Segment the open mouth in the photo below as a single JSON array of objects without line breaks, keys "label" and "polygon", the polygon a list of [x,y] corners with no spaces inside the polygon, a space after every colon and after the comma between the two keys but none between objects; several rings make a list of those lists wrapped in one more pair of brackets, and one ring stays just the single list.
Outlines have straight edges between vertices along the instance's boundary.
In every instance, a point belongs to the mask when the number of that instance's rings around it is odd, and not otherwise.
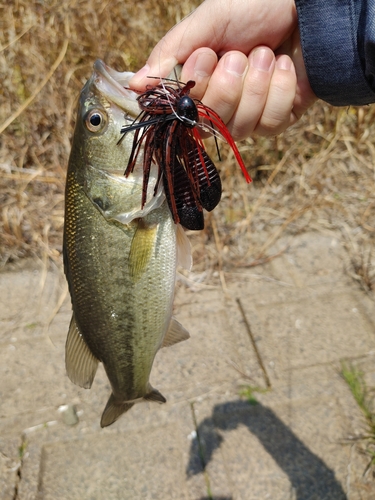
[{"label": "open mouth", "polygon": [[129,81],[134,73],[130,72],[119,72],[107,66],[102,60],[99,59],[94,62],[94,82],[99,91],[109,100],[125,111],[136,118],[140,111],[137,100],[138,94],[135,92],[129,89]]}]

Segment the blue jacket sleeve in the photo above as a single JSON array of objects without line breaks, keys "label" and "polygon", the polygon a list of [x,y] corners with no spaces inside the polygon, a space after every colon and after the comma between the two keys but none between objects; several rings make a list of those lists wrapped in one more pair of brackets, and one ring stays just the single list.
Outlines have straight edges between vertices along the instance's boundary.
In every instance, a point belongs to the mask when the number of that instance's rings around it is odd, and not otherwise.
[{"label": "blue jacket sleeve", "polygon": [[363,105],[375,102],[375,0],[295,0],[297,9],[302,49],[307,73],[311,87],[317,96],[331,104],[338,106],[343,105]]}]

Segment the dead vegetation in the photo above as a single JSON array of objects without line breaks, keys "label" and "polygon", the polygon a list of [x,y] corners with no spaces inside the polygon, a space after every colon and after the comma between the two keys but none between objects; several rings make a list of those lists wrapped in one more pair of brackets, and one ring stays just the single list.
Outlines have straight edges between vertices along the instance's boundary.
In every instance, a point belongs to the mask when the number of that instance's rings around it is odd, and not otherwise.
[{"label": "dead vegetation", "polygon": [[[94,60],[99,57],[118,70],[135,70],[142,66],[153,45],[174,24],[184,16],[199,2],[160,0],[133,2],[125,0],[35,0],[13,0],[0,6],[0,64],[2,79],[0,115],[1,142],[0,147],[0,252],[2,264],[27,256],[39,255],[61,262],[64,184],[74,120],[75,102],[81,88],[90,74]],[[352,263],[351,271],[369,291],[375,286],[371,249],[375,235],[375,172],[374,107],[336,109],[318,102],[296,126],[277,138],[252,138],[240,143],[240,149],[254,181],[250,187],[246,184],[231,152],[224,146],[222,150],[223,162],[219,164],[224,186],[223,200],[213,214],[206,215],[206,229],[200,233],[192,235],[196,272],[208,269],[220,269],[236,265],[256,265],[272,257],[275,243],[282,235],[298,233],[307,230],[341,230]]]}]

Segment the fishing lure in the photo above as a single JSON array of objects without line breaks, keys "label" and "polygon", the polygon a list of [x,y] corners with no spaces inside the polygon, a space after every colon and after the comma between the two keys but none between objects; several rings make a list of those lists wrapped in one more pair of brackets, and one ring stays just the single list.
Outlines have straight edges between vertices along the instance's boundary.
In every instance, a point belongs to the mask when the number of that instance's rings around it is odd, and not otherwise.
[{"label": "fishing lure", "polygon": [[189,96],[190,91],[195,85],[195,81],[188,81],[185,85],[177,81],[164,79],[159,85],[150,87],[137,98],[141,112],[132,123],[121,128],[122,138],[131,131],[135,131],[132,148],[125,174],[126,177],[133,171],[142,146],[144,145],[143,170],[144,174],[142,196],[142,209],[146,202],[148,182],[152,163],[155,162],[158,168],[158,177],[155,187],[155,194],[161,181],[163,182],[166,198],[175,223],[179,223],[187,229],[196,230],[204,229],[203,208],[211,212],[220,201],[222,190],[220,176],[214,164],[205,150],[198,128],[209,129],[215,136],[221,136],[229,143],[242,170],[247,182],[252,182],[237,147],[224,123],[218,114],[198,100]]}]

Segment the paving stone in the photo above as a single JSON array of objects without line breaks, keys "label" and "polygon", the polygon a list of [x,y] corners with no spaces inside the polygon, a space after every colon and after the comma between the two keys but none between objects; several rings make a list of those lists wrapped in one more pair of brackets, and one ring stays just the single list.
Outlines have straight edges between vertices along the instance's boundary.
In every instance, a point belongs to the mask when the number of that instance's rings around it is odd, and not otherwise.
[{"label": "paving stone", "polygon": [[371,456],[367,453],[364,452],[364,448],[362,443],[357,443],[353,442],[350,449],[351,453],[351,458],[348,467],[347,498],[351,500],[360,500],[364,499],[372,500],[374,497],[374,479],[372,471],[368,467]]},{"label": "paving stone", "polygon": [[[190,340],[158,352],[150,380],[167,398],[167,404],[139,403],[109,429],[100,429],[100,417],[110,393],[110,386],[101,365],[91,390],[80,389],[69,381],[64,368],[64,347],[71,314],[70,302],[61,270],[46,271],[41,265],[0,274],[0,327],[0,491],[5,499],[29,500],[104,499],[151,499],[232,500],[262,499],[283,500],[373,500],[375,488],[371,474],[362,476],[368,462],[363,441],[357,440],[366,430],[366,424],[356,403],[340,374],[341,360],[358,363],[362,367],[367,385],[374,386],[375,330],[374,302],[344,272],[345,256],[337,234],[308,233],[278,242],[275,251],[288,247],[282,255],[262,267],[238,269],[225,273],[227,289],[189,282],[189,287],[179,284],[175,302],[175,316],[191,333]],[[63,410],[74,407],[78,421],[73,425],[67,425]],[[251,406],[240,393],[244,387],[259,403]],[[256,392],[267,387],[262,364],[273,385],[267,392]],[[237,298],[242,302],[250,332],[239,308]],[[260,357],[254,351],[251,334]]]},{"label": "paving stone", "polygon": [[310,287],[316,287],[320,285],[337,285],[340,283],[348,284],[348,280],[343,271],[346,259],[346,255],[340,241],[340,234],[332,232],[325,234],[317,233],[306,233],[301,235],[297,238],[281,238],[277,245],[279,248],[289,243],[288,247],[281,257],[273,261],[273,271],[285,279],[288,274],[298,288]]},{"label": "paving stone", "polygon": [[18,472],[21,464],[20,461],[19,447],[21,443],[20,439],[15,438],[13,439],[6,439],[4,435],[0,439],[0,498],[3,500],[14,500],[17,486],[19,481]]},{"label": "paving stone", "polygon": [[[308,394],[300,393],[298,398],[292,384],[288,399],[281,405],[273,395],[273,391],[262,394],[253,394],[259,404],[252,405],[238,398],[223,397],[219,394],[213,394],[194,404],[198,426],[198,432],[204,444],[204,452],[212,491],[228,491],[228,484],[232,485],[233,498],[244,499],[270,498],[280,500],[284,498],[325,498],[339,499],[346,498],[345,493],[348,482],[348,468],[351,461],[351,443],[345,440],[353,431],[350,420],[342,417],[342,405],[330,394],[319,390],[320,381],[318,377],[314,378],[316,369],[312,368],[313,373],[307,374],[310,386],[318,386]],[[192,447],[198,444],[193,442]]]},{"label": "paving stone", "polygon": [[179,431],[171,424],[167,429],[149,428],[137,432],[117,433],[104,433],[100,436],[95,434],[83,439],[46,443],[42,449],[38,489],[39,497],[44,500],[69,499],[146,499],[162,498],[169,499],[188,499],[189,495],[184,477],[184,448]]},{"label": "paving stone", "polygon": [[[19,489],[19,499],[32,498],[79,499],[100,498],[197,498],[205,496],[207,487],[202,477],[187,478],[184,470],[194,426],[189,404],[185,403],[183,407],[170,407],[168,415],[161,424],[157,419],[141,418],[145,415],[152,413],[143,408],[143,413],[136,408],[135,412],[127,414],[130,418],[123,418],[120,426],[100,430],[98,417],[90,415],[88,422],[83,414],[76,426],[67,426],[61,421],[28,429],[24,434],[26,451],[22,467],[22,479]],[[154,485],[149,485],[150,476],[153,478]],[[159,406],[154,405],[155,413]],[[109,496],[104,496],[107,490]]]},{"label": "paving stone", "polygon": [[266,306],[249,307],[247,314],[248,319],[256,339],[259,350],[264,358],[266,364],[273,364],[276,370],[300,367],[321,363],[327,363],[342,358],[354,356],[362,356],[375,349],[375,332],[367,317],[360,313],[358,304],[355,296],[347,293],[336,295],[322,295],[309,299],[289,301],[285,303],[270,303]]},{"label": "paving stone", "polygon": [[359,312],[365,314],[368,319],[372,325],[374,332],[375,330],[375,300],[374,295],[370,296],[362,291],[359,286],[352,286],[353,290],[352,293],[356,298],[357,303],[359,308]]},{"label": "paving stone", "polygon": [[228,284],[233,296],[241,298],[254,306],[281,303],[296,300],[308,299],[324,294],[333,294],[347,291],[348,287],[353,288],[353,282],[344,271],[346,259],[344,251],[339,241],[337,232],[326,235],[315,233],[309,233],[294,237],[280,238],[273,252],[276,256],[281,251],[279,256],[263,266],[250,269],[245,268],[226,274]]},{"label": "paving stone", "polygon": [[228,381],[236,380],[243,376],[248,376],[262,380],[257,360],[241,318],[237,307],[233,303],[229,306],[228,299],[212,300],[210,290],[196,302],[189,302],[193,297],[187,293],[185,305],[180,304],[175,310],[177,318],[191,334],[191,338],[186,342],[160,351],[156,357],[151,377],[153,382],[170,399],[174,401],[184,400],[197,397]]},{"label": "paving stone", "polygon": [[1,272],[1,289],[0,324],[2,331],[0,342],[15,341],[37,337],[46,334],[46,327],[53,318],[56,312],[56,308],[62,298],[66,297],[67,291],[66,283],[60,269],[50,273],[41,265],[31,263],[32,270],[24,269],[19,272]]}]

